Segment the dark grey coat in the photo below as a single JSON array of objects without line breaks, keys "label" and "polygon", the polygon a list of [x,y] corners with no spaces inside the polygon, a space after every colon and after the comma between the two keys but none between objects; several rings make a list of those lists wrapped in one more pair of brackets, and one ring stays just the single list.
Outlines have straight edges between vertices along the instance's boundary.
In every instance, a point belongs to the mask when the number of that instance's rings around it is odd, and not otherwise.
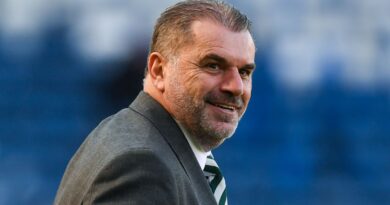
[{"label": "dark grey coat", "polygon": [[59,205],[100,204],[116,204],[143,205],[155,204],[162,205],[216,205],[215,200],[201,169],[189,145],[177,124],[162,106],[146,93],[141,92],[129,107],[106,119],[90,134],[70,161],[65,172],[56,196],[54,204]]}]

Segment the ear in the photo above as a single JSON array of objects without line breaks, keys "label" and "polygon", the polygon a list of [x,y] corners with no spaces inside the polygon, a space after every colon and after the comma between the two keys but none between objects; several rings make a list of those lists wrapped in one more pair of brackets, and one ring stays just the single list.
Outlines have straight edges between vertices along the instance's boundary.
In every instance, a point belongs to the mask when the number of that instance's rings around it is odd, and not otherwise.
[{"label": "ear", "polygon": [[165,89],[164,81],[164,77],[165,59],[160,53],[156,52],[152,52],[149,56],[148,61],[148,71],[152,82],[154,87],[158,89],[159,91],[163,92]]}]

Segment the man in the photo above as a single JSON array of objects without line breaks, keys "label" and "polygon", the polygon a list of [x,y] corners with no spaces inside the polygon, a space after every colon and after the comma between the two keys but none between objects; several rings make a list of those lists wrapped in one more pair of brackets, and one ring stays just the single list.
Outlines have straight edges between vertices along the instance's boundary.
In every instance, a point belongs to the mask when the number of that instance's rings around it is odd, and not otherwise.
[{"label": "man", "polygon": [[145,72],[144,89],[129,107],[106,119],[88,136],[68,165],[55,200],[55,204],[138,204],[201,205],[227,204],[225,182],[210,154],[212,150],[233,134],[248,104],[251,93],[251,79],[254,68],[255,47],[250,31],[250,23],[247,17],[229,5],[215,1],[200,0],[180,2],[164,11],[156,23]]}]

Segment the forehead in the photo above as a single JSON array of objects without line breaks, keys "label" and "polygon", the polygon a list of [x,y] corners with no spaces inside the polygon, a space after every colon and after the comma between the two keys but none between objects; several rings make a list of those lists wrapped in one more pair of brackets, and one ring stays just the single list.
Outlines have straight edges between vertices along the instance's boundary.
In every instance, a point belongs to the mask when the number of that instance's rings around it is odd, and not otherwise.
[{"label": "forehead", "polygon": [[249,31],[245,31],[235,32],[230,30],[219,24],[209,20],[203,20],[199,21],[194,21],[192,25],[193,40],[193,44],[189,46],[189,52],[197,52],[201,56],[213,53],[225,58],[230,62],[238,65],[243,64],[254,63],[255,50],[255,46],[251,35]]}]

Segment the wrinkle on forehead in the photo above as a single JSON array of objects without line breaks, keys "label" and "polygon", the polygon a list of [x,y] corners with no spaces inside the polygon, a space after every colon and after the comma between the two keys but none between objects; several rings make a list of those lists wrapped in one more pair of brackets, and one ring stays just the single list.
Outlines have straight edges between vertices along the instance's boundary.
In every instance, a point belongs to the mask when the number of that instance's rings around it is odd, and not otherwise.
[{"label": "wrinkle on forehead", "polygon": [[193,22],[192,28],[193,38],[193,44],[187,48],[190,49],[196,49],[199,53],[199,57],[204,56],[210,53],[215,53],[227,59],[232,63],[237,64],[243,64],[254,63],[254,59],[255,49],[254,42],[251,35],[248,31],[235,32],[228,29],[223,26],[212,21],[204,21],[197,21]]}]

